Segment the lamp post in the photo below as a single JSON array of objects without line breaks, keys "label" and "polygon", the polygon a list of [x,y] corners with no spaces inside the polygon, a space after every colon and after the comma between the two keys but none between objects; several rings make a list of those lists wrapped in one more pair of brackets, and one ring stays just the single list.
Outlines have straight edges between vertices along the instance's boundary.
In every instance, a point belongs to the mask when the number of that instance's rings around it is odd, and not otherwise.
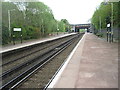
[{"label": "lamp post", "polygon": [[[110,4],[111,4],[111,16],[112,14],[111,19],[111,40],[112,38],[111,42],[113,42],[113,10],[114,6],[112,1]],[[104,0],[106,6],[107,3],[108,5],[109,0]]]},{"label": "lamp post", "polygon": [[57,34],[58,36],[59,29],[57,29]]},{"label": "lamp post", "polygon": [[57,36],[58,34],[58,30],[59,32],[58,25],[58,21],[57,24]]},{"label": "lamp post", "polygon": [[[11,11],[14,11],[16,9],[8,10],[8,23],[10,24],[8,26],[9,27],[9,36],[11,40],[11,19],[10,18],[12,16],[10,14]],[[10,40],[10,41],[12,41]]]},{"label": "lamp post", "polygon": [[99,16],[99,20],[100,28],[100,34],[101,32],[101,16]]},{"label": "lamp post", "polygon": [[64,33],[65,35],[65,24],[63,22],[63,27]]},{"label": "lamp post", "polygon": [[42,21],[42,32],[44,37],[44,24],[43,26],[44,22],[43,24],[43,18]]},{"label": "lamp post", "polygon": [[113,43],[113,3],[111,3],[112,13],[111,25],[111,29],[112,41]]}]

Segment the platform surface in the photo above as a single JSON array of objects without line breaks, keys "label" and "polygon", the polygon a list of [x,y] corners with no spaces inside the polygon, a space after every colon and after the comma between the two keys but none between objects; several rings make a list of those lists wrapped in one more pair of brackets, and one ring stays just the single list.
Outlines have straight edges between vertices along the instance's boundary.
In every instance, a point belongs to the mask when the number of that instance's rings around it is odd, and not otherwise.
[{"label": "platform surface", "polygon": [[[102,39],[90,33],[86,33],[76,47],[76,48],[71,54],[68,58],[64,65],[58,74],[51,83],[48,88],[118,88],[118,44],[116,43],[109,43]],[[66,63],[67,61],[67,65]],[[64,70],[63,68],[64,66]]]},{"label": "platform surface", "polygon": [[23,42],[21,45],[21,43],[13,45],[11,45],[3,47],[2,48],[0,52],[1,53],[5,52],[16,49],[24,47],[35,44],[44,42],[55,39],[63,37],[74,34],[76,33],[70,33],[62,34],[64,33],[56,35],[46,38],[38,39],[37,39],[33,41]]}]

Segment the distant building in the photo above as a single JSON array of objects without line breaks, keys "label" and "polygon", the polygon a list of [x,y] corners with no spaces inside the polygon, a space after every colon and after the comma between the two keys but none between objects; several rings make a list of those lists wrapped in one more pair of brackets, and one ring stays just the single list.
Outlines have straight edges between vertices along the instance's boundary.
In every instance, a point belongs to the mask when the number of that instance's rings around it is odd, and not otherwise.
[{"label": "distant building", "polygon": [[72,28],[70,29],[74,32],[79,32],[80,29],[87,29],[87,33],[88,32],[92,31],[92,28],[90,31],[91,24],[70,24]]},{"label": "distant building", "polygon": [[71,25],[71,31],[74,32],[75,32],[75,25]]}]

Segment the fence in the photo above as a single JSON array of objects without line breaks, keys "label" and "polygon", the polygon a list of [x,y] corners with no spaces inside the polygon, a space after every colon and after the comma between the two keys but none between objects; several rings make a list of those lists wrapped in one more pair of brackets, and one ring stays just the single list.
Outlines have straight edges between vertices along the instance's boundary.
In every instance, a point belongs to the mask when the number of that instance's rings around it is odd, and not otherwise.
[{"label": "fence", "polygon": [[[95,34],[98,34],[106,39],[107,39],[107,27],[106,29],[96,30],[91,31]],[[113,39],[118,41],[119,39],[120,41],[120,30],[119,32],[120,28],[113,28]]]}]

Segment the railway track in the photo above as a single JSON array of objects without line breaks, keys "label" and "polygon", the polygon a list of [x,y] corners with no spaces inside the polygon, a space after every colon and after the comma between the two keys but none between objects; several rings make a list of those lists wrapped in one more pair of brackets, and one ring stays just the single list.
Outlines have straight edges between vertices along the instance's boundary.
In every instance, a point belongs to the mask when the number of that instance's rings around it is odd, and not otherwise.
[{"label": "railway track", "polygon": [[[7,71],[0,76],[0,78],[2,78],[4,82],[5,82],[1,88],[1,89],[8,88],[13,88],[15,87],[25,79],[28,77],[35,71],[39,68],[41,67],[46,63],[52,58],[54,57],[59,53],[69,46],[73,40],[77,37],[79,36],[77,35],[73,35],[75,36],[72,36],[68,39],[67,39],[61,43],[59,44],[57,44],[58,42],[56,44],[58,45],[56,46],[51,48],[45,52],[43,53],[38,57],[33,59],[21,64],[16,67],[11,69],[12,70]],[[18,71],[19,73],[16,74],[18,75],[14,75],[17,73],[14,72]],[[9,79],[8,76],[11,77],[13,78],[11,79]],[[55,44],[51,44],[54,45],[55,45]],[[7,77],[7,81],[6,79]]]},{"label": "railway track", "polygon": [[59,70],[62,66],[63,64],[64,66],[64,63],[69,56],[71,52],[79,41],[81,39],[82,35],[79,35],[81,36],[73,40],[71,44],[64,50],[58,54],[58,55],[53,58],[41,68],[39,69],[32,75],[26,80],[16,87],[16,88],[20,88],[20,89],[25,88],[29,88],[32,89],[30,88],[42,89],[40,90],[45,89],[43,90],[47,89],[48,90],[48,88],[47,88],[51,82],[54,78],[55,76],[59,71]]},{"label": "railway track", "polygon": [[[11,68],[11,65],[13,68],[13,65],[10,64],[14,64],[15,61],[15,65],[18,64],[20,64],[22,62],[28,61],[27,57],[28,59],[28,57],[32,58],[34,53],[35,53],[35,54],[35,58],[37,54],[36,53],[41,53],[45,52],[45,48],[46,50],[51,48],[51,46],[54,46],[59,43],[64,41],[64,40],[68,38],[69,37],[64,37],[66,38],[63,38],[55,40],[49,41],[42,43],[31,46],[24,48],[23,47],[21,51],[21,48],[19,51],[19,48],[17,52],[17,50],[13,50],[13,53],[12,51],[5,53],[2,54],[2,65],[0,67],[4,68],[3,69],[3,72]],[[29,56],[32,55],[31,57]]]},{"label": "railway track", "polygon": [[[5,74],[5,73],[13,70],[13,67],[16,67],[17,69],[16,65],[21,65],[19,64],[24,65],[20,63],[22,63],[27,62],[31,60],[35,59],[35,58],[40,56],[49,50],[53,48],[57,45],[58,45],[62,42],[63,42],[69,38],[73,36],[68,36],[70,37],[67,37],[59,39],[46,42],[38,44],[39,45],[30,46],[28,49],[28,47],[24,49],[20,50],[22,51],[18,50],[18,51],[13,53],[12,51],[11,54],[9,53],[6,54],[6,53],[2,55],[2,60],[3,64],[1,65],[3,73],[4,76]],[[1,74],[0,76],[1,78]]]}]

